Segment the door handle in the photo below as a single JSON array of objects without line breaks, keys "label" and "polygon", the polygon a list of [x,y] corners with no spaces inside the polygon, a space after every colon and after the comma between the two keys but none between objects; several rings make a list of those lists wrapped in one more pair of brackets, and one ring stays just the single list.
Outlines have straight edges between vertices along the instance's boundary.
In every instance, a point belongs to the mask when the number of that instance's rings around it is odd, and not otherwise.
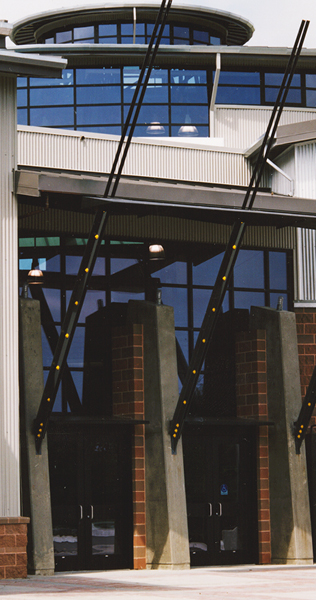
[{"label": "door handle", "polygon": [[212,517],[213,511],[212,503],[209,503],[209,516]]},{"label": "door handle", "polygon": [[94,509],[93,505],[90,505],[90,509],[91,519],[95,518],[94,517]]},{"label": "door handle", "polygon": [[219,515],[217,516],[221,517],[222,515],[222,505],[219,501]]},{"label": "door handle", "polygon": [[81,505],[79,505],[80,509],[80,520],[84,519],[83,518],[83,506]]}]

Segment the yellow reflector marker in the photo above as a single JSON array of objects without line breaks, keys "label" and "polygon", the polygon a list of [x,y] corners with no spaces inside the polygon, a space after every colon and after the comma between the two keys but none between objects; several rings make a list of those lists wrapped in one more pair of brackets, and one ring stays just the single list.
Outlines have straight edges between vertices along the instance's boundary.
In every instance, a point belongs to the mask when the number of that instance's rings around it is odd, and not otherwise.
[{"label": "yellow reflector marker", "polygon": [[222,280],[223,279],[224,282],[226,280],[226,276],[223,276]]},{"label": "yellow reflector marker", "polygon": [[231,247],[235,250],[236,249],[236,245],[234,245]]},{"label": "yellow reflector marker", "polygon": [[41,437],[41,435],[39,434],[37,434],[37,437]]},{"label": "yellow reflector marker", "polygon": [[85,272],[88,273],[89,271],[88,267],[87,269],[86,267]]},{"label": "yellow reflector marker", "polygon": [[186,400],[185,401],[184,399],[183,404],[186,404]]},{"label": "yellow reflector marker", "polygon": [[214,313],[216,311],[215,307],[213,307],[212,310]]},{"label": "yellow reflector marker", "polygon": [[196,374],[196,370],[193,370],[192,373],[195,374]]},{"label": "yellow reflector marker", "polygon": [[173,434],[174,439],[176,436],[176,434]]},{"label": "yellow reflector marker", "polygon": [[58,364],[56,367],[56,370],[59,370],[60,368],[60,366]]},{"label": "yellow reflector marker", "polygon": [[179,427],[179,424],[176,424],[176,427]]},{"label": "yellow reflector marker", "polygon": [[95,236],[95,239],[98,239],[99,237],[99,235],[97,233]]},{"label": "yellow reflector marker", "polygon": [[69,338],[69,334],[67,332],[65,335],[66,338]]},{"label": "yellow reflector marker", "polygon": [[50,402],[50,398],[47,398],[47,401]]},{"label": "yellow reflector marker", "polygon": [[75,301],[75,305],[78,305],[78,301]]},{"label": "yellow reflector marker", "polygon": [[204,339],[203,338],[202,343],[205,343],[207,341]]}]

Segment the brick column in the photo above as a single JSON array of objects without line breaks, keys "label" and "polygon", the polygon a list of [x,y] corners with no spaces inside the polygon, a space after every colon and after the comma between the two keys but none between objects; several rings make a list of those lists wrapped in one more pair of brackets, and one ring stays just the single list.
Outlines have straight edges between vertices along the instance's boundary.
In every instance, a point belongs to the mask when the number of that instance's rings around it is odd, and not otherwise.
[{"label": "brick column", "polygon": [[26,578],[27,574],[27,524],[29,523],[30,519],[26,517],[21,517],[13,518],[8,517],[4,518],[0,518],[0,579],[21,578]]},{"label": "brick column", "polygon": [[[127,416],[144,420],[144,386],[143,363],[143,325],[136,324],[125,327],[116,328],[112,330],[112,365],[113,387],[113,416]],[[136,425],[135,428],[132,452],[133,488],[133,531],[134,569],[146,569],[146,531],[145,508],[145,436],[144,425]]]},{"label": "brick column", "polygon": [[[295,308],[298,345],[299,362],[302,398],[304,399],[316,362],[316,312],[315,308]],[[316,417],[314,415],[310,425],[316,425]]]},{"label": "brick column", "polygon": [[[267,420],[268,416],[267,393],[266,333],[263,329],[249,332],[241,332],[236,334],[236,379],[237,413],[238,417]],[[258,499],[258,524],[259,546],[259,564],[271,564],[271,535],[270,512],[269,481],[269,461],[268,426],[260,426],[259,431],[257,453],[257,477]]]}]

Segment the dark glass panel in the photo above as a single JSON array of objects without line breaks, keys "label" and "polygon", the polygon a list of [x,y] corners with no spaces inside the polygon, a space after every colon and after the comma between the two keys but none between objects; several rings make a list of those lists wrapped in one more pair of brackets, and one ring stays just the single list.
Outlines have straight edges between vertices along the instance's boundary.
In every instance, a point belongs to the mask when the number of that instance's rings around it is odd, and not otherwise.
[{"label": "dark glass panel", "polygon": [[269,267],[270,283],[269,287],[272,289],[287,290],[287,257],[285,252],[273,252],[269,251]]},{"label": "dark glass panel", "polygon": [[174,26],[173,30],[174,36],[174,38],[185,39],[189,40],[189,27],[178,26]]},{"label": "dark glass panel", "polygon": [[120,84],[121,78],[121,74],[120,69],[112,68],[114,69],[100,68],[89,68],[85,69],[76,69],[76,81],[77,85],[87,85]]},{"label": "dark glass panel", "polygon": [[43,293],[44,295],[54,321],[60,322],[61,318],[60,303],[60,290],[58,289],[53,289],[44,287],[43,289]]},{"label": "dark glass panel", "polygon": [[17,106],[19,107],[23,106],[27,106],[27,90],[25,89],[18,89],[17,92]]},{"label": "dark glass panel", "polygon": [[306,90],[306,106],[309,107],[316,107],[316,90]]},{"label": "dark glass panel", "polygon": [[253,306],[257,306],[261,307],[265,306],[265,298],[264,293],[256,292],[246,292],[235,292],[234,297],[234,308],[240,308],[249,309]]},{"label": "dark glass panel", "polygon": [[[78,273],[82,258],[81,256],[76,256],[66,255],[66,275],[77,275]],[[93,275],[105,275],[105,261],[104,257],[97,257],[93,271]]]},{"label": "dark glass panel", "polygon": [[106,124],[121,123],[121,106],[86,106],[84,107],[77,107],[77,120],[78,126],[83,125],[102,124]]},{"label": "dark glass panel", "polygon": [[306,74],[306,87],[316,88],[316,74]]},{"label": "dark glass panel", "polygon": [[[296,89],[290,88],[287,95],[286,104],[300,104],[301,102],[301,89]],[[278,88],[270,88],[266,87],[265,90],[265,101],[270,103],[274,103],[276,101],[278,93]]]},{"label": "dark glass panel", "polygon": [[193,39],[194,43],[205,44],[209,44],[209,40],[210,36],[209,37],[209,32],[200,30],[193,30]]},{"label": "dark glass panel", "polygon": [[85,331],[85,327],[76,327],[73,339],[70,348],[67,360],[68,366],[71,368],[83,368],[84,364],[84,349]]},{"label": "dark glass panel", "polygon": [[208,99],[208,95],[206,86],[201,86],[183,85],[181,86],[171,86],[171,102],[175,104],[175,103],[184,104],[199,104],[203,103],[207,104]]},{"label": "dark glass panel", "polygon": [[82,399],[83,381],[83,372],[81,371],[71,371],[71,375],[75,385],[79,398],[80,399]]},{"label": "dark glass panel", "polygon": [[[265,85],[278,86],[280,86],[282,82],[284,75],[283,73],[265,73]],[[300,87],[301,83],[301,78],[300,74],[294,74],[291,84],[291,86],[293,86]]]},{"label": "dark glass panel", "polygon": [[74,111],[73,107],[65,107],[61,108],[55,107],[49,107],[47,108],[38,108],[30,109],[30,125],[37,126],[44,126],[48,127],[57,126],[65,126],[74,127]]},{"label": "dark glass panel", "polygon": [[112,291],[111,294],[111,302],[126,303],[131,299],[136,300],[145,300],[145,293],[143,292],[136,293],[132,292],[116,291]]},{"label": "dark glass panel", "polygon": [[117,38],[117,24],[112,23],[110,24],[100,24],[99,27],[99,36],[102,37],[110,37]]},{"label": "dark glass panel", "polygon": [[177,330],[176,333],[176,338],[180,346],[187,363],[188,363],[189,359],[188,336],[188,331],[181,331]]},{"label": "dark glass panel", "polygon": [[175,327],[188,327],[187,298],[187,288],[182,288],[162,287],[162,303],[165,305],[174,307],[174,311]]},{"label": "dark glass panel", "polygon": [[73,34],[74,40],[80,40],[90,38],[94,41],[94,26],[85,26],[83,27],[75,27],[73,31]]},{"label": "dark glass panel", "polygon": [[196,266],[193,266],[193,285],[214,285],[224,254],[223,252],[205,261]]},{"label": "dark glass panel", "polygon": [[27,109],[18,109],[17,112],[17,120],[18,124],[23,125],[28,125],[28,116]]},{"label": "dark glass panel", "polygon": [[262,251],[252,250],[240,250],[234,269],[234,287],[264,288],[264,256]]},{"label": "dark glass panel", "polygon": [[153,275],[155,277],[159,277],[162,283],[177,284],[182,284],[182,285],[187,283],[187,266],[186,262],[177,261],[160,269],[155,271]]},{"label": "dark glass panel", "polygon": [[72,29],[65,31],[56,32],[56,43],[59,44],[70,42],[72,41]]},{"label": "dark glass panel", "polygon": [[[98,300],[102,300],[105,306],[105,292],[98,290],[87,290],[83,306],[81,310],[79,319],[79,323],[85,322],[86,317],[98,310]],[[71,290],[66,290],[66,299],[67,307],[72,294]]]},{"label": "dark glass panel", "polygon": [[45,105],[49,106],[54,105],[66,105],[73,104],[74,100],[74,91],[72,87],[61,87],[57,88],[38,88],[30,89],[30,106],[41,106]]},{"label": "dark glass panel", "polygon": [[211,36],[210,39],[211,46],[212,45],[221,45],[221,41],[220,37],[215,36]]},{"label": "dark glass panel", "polygon": [[238,104],[242,105],[245,104],[256,105],[260,105],[261,103],[260,88],[244,87],[239,88],[237,87],[219,87],[217,92],[216,101],[217,104]]},{"label": "dark glass panel", "polygon": [[115,104],[121,102],[121,91],[120,86],[88,87],[77,87],[77,104],[100,104],[104,103],[109,104]]},{"label": "dark glass panel", "polygon": [[39,267],[42,271],[53,272],[60,272],[60,256],[59,254],[50,258],[44,259],[39,259]]},{"label": "dark glass panel", "polygon": [[[168,106],[163,105],[151,106],[147,106],[145,105],[141,107],[138,118],[138,123],[144,123],[149,125],[151,122],[168,123]],[[125,120],[127,115],[129,108],[128,106],[124,106],[124,112]]]},{"label": "dark glass panel", "polygon": [[[193,304],[194,308],[193,313],[193,322],[195,328],[200,328],[211,296],[212,290],[202,289],[193,289]],[[226,293],[222,307],[223,311],[225,312],[229,310],[228,297],[228,293]]]},{"label": "dark glass panel", "polygon": [[190,43],[189,39],[180,38],[174,37],[174,45],[189,45]]},{"label": "dark glass panel", "polygon": [[234,72],[222,71],[220,75],[219,84],[235,85],[237,86],[244,85],[251,86],[249,85],[260,86],[260,74],[257,72]]},{"label": "dark glass panel", "polygon": [[[163,34],[162,38],[161,43],[170,44],[170,25],[168,24],[166,24],[164,28]],[[149,23],[147,25],[147,35],[150,37],[152,34],[153,29],[155,24]]]},{"label": "dark glass panel", "polygon": [[171,105],[171,123],[179,123],[180,125],[189,124],[207,124],[209,116],[208,105],[201,106],[185,105],[186,106],[176,105]]}]

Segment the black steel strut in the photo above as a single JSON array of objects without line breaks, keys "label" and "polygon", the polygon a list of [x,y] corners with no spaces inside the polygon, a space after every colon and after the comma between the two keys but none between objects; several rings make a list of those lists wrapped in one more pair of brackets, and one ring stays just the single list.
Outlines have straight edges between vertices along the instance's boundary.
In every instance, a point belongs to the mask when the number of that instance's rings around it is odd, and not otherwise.
[{"label": "black steel strut", "polygon": [[195,390],[206,354],[213,336],[222,305],[245,232],[246,226],[247,214],[252,208],[269,152],[272,146],[281,115],[307,31],[310,21],[302,21],[288,62],[280,88],[256,162],[250,182],[246,192],[242,207],[245,214],[244,220],[239,220],[234,224],[216,280],[195,346],[192,355],[187,372],[170,427],[172,453],[176,453],[177,444],[181,435],[186,417],[193,399]]},{"label": "black steel strut", "polygon": [[296,454],[300,454],[300,450],[302,443],[305,438],[310,421],[312,417],[315,406],[316,400],[316,366],[313,371],[309,385],[297,420],[294,424],[294,436],[295,442]]},{"label": "black steel strut", "polygon": [[[49,418],[52,411],[61,378],[65,368],[67,358],[85,296],[104,234],[109,212],[100,208],[96,213],[91,231],[88,239],[75,284],[64,320],[62,324],[61,331],[46,382],[37,415],[34,421],[34,431],[36,451],[40,453],[42,441],[46,433]],[[136,124],[141,105],[163,32],[164,26],[173,0],[168,0],[166,8],[166,0],[162,0],[161,4],[142,66],[139,78],[113,163],[105,191],[104,197],[114,197],[124,165],[126,157]],[[130,131],[121,160],[120,155],[129,125]],[[120,159],[117,176],[115,170]],[[134,110],[133,120],[130,127],[130,121]],[[110,190],[114,177],[115,181],[112,190]]]}]

